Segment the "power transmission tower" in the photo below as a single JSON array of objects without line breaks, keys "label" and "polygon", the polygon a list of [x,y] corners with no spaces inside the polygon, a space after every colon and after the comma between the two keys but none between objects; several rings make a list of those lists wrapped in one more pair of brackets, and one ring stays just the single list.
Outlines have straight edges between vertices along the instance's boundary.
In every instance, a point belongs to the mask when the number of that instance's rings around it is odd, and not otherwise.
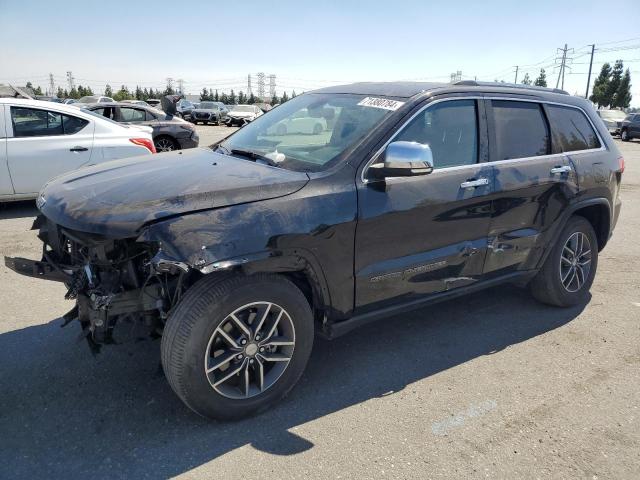
[{"label": "power transmission tower", "polygon": [[75,87],[75,82],[74,84],[75,79],[72,74],[72,71],[67,71],[66,73],[68,85],[69,87],[69,91],[73,90]]},{"label": "power transmission tower", "polygon": [[173,90],[173,85],[174,79],[170,77],[168,77],[166,78],[167,90],[169,91]]},{"label": "power transmission tower", "polygon": [[264,72],[259,72],[258,74],[257,72],[258,82],[258,94],[257,96],[262,100],[264,99],[265,95],[265,76]]},{"label": "power transmission tower", "polygon": [[514,68],[515,68],[515,76],[514,83],[517,84],[518,74],[519,68],[520,67],[516,65]]},{"label": "power transmission tower", "polygon": [[589,97],[590,78],[591,78],[592,67],[595,49],[595,44],[592,44],[591,57],[590,59],[589,70],[587,81],[587,85],[586,89],[585,98],[588,99]]},{"label": "power transmission tower", "polygon": [[55,88],[54,77],[52,73],[50,73],[49,76],[49,95],[51,96],[55,95]]},{"label": "power transmission tower", "polygon": [[180,78],[180,79],[177,80],[178,87],[178,91],[181,95],[184,94],[184,80]]},{"label": "power transmission tower", "polygon": [[[561,88],[564,89],[564,82],[565,72],[567,67],[567,63],[571,63],[571,58],[567,55],[573,53],[574,49],[568,49],[566,43],[564,48],[558,48],[557,51],[562,52],[562,56],[560,60],[561,61],[556,84],[556,89],[560,83],[560,78],[562,81]],[[556,62],[558,59],[556,57]]]},{"label": "power transmission tower", "polygon": [[269,95],[272,99],[275,96],[276,92],[276,75],[274,74],[270,74],[269,77]]},{"label": "power transmission tower", "polygon": [[247,85],[247,95],[250,96],[252,95],[252,81],[251,74],[248,74]]}]

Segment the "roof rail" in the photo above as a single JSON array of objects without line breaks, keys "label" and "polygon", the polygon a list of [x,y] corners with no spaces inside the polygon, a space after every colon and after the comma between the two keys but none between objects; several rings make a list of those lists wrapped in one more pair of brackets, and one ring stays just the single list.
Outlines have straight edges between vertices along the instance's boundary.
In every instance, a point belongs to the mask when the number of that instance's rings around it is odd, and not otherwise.
[{"label": "roof rail", "polygon": [[462,80],[453,83],[453,85],[474,86],[497,87],[503,87],[525,89],[531,90],[551,92],[560,94],[569,95],[567,91],[561,89],[555,88],[551,88],[536,86],[520,84],[499,82],[492,82],[469,80]]}]

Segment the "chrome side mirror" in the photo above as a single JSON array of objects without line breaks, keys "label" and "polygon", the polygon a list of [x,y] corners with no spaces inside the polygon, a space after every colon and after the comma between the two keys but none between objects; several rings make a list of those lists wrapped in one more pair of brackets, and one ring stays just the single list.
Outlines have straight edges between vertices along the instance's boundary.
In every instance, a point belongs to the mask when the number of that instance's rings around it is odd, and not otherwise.
[{"label": "chrome side mirror", "polygon": [[389,144],[385,151],[383,163],[378,163],[370,166],[367,175],[374,179],[383,179],[389,177],[404,177],[430,174],[433,170],[433,158],[431,149],[428,145],[415,142],[397,141]]}]

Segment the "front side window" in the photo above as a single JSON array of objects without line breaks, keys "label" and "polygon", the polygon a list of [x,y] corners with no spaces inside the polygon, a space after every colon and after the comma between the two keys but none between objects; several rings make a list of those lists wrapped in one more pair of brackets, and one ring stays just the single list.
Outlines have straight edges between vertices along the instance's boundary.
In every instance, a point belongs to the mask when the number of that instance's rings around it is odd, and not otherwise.
[{"label": "front side window", "polygon": [[146,116],[144,110],[132,108],[125,107],[121,107],[120,110],[121,122],[138,122],[145,121]]},{"label": "front side window", "polygon": [[52,136],[53,135],[71,135],[76,133],[83,129],[89,122],[86,120],[73,116],[50,111],[36,109],[16,107],[11,107],[11,114],[14,133],[14,137]]},{"label": "front side window", "polygon": [[491,100],[493,113],[495,160],[504,160],[539,156],[548,154],[550,150],[549,133],[542,109],[539,104],[531,102]]},{"label": "front side window", "polygon": [[[371,102],[364,102],[366,95],[338,94],[318,94],[302,94],[259,117],[229,137],[220,144],[222,151],[238,150],[251,152],[271,159],[282,168],[300,171],[323,171],[343,159],[343,154],[360,141],[391,114],[392,110],[371,106]],[[248,106],[236,106],[233,111],[238,111],[242,108],[252,108]]]},{"label": "front side window", "polygon": [[477,163],[478,155],[478,129],[476,100],[453,100],[435,104],[421,112],[392,140],[416,142],[429,145],[432,151],[434,168],[443,168]]},{"label": "front side window", "polygon": [[557,105],[548,105],[546,106],[553,137],[553,153],[559,153],[600,148],[600,143],[596,133],[582,111],[578,109],[570,107]]}]

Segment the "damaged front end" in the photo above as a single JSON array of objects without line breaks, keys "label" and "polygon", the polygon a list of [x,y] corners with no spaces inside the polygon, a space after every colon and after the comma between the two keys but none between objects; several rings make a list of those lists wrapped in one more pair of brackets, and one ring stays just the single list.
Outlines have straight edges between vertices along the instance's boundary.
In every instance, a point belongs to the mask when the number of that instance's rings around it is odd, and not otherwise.
[{"label": "damaged front end", "polygon": [[76,300],[76,306],[64,316],[64,326],[77,318],[82,328],[82,337],[87,339],[93,352],[97,352],[101,344],[119,342],[121,337],[113,335],[117,325],[130,324],[129,333],[139,332],[139,325],[151,336],[161,335],[168,314],[172,307],[177,304],[184,289],[189,267],[184,264],[165,259],[158,246],[153,243],[137,242],[135,238],[112,239],[97,235],[73,231],[59,226],[40,214],[32,228],[39,230],[38,236],[43,242],[42,260],[37,261],[20,258],[5,257],[5,263],[7,267],[20,274],[64,283],[68,289],[64,298]]}]

